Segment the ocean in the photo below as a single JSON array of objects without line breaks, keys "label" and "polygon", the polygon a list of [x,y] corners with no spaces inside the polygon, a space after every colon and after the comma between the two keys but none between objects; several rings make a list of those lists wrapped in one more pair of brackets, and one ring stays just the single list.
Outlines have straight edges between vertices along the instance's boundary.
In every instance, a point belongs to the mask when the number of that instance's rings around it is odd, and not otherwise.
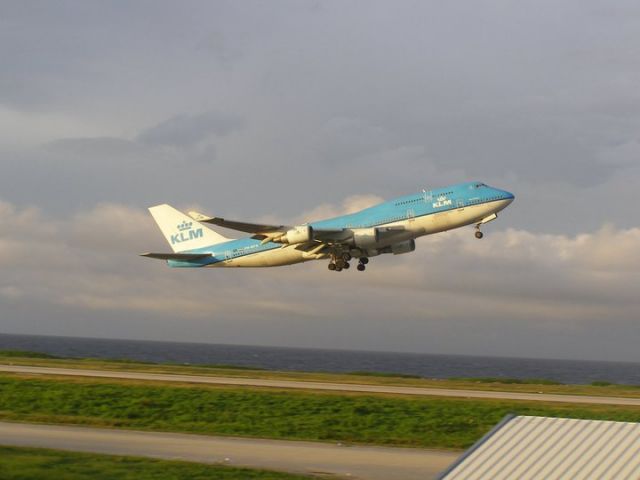
[{"label": "ocean", "polygon": [[151,341],[0,334],[0,349],[27,350],[68,357],[88,357],[110,359],[126,359],[155,362],[167,362],[185,364],[220,364],[256,367],[273,370],[328,372],[386,372],[416,375],[427,378],[475,377],[498,377],[523,379],[541,378],[574,384],[586,384],[596,381],[640,385],[640,363],[594,361],[539,359],[383,352],[316,349]]}]

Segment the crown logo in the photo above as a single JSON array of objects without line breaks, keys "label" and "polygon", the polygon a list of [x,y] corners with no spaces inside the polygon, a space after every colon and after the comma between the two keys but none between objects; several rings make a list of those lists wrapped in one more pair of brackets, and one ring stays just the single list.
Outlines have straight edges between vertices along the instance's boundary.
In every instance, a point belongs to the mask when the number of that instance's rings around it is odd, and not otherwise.
[{"label": "crown logo", "polygon": [[445,195],[441,195],[436,199],[440,202],[442,202],[446,200],[446,196]]},{"label": "crown logo", "polygon": [[177,225],[177,227],[180,232],[190,230],[192,227],[192,222],[187,222],[186,220],[181,223]]}]

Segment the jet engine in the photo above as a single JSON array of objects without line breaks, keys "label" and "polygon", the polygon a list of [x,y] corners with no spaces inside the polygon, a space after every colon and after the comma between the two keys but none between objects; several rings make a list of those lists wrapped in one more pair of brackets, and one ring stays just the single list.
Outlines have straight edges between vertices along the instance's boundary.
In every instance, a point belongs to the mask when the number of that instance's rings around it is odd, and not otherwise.
[{"label": "jet engine", "polygon": [[276,240],[276,241],[287,244],[300,244],[309,242],[313,241],[313,230],[311,226],[307,225],[300,225],[302,226],[297,226],[289,230],[283,235]]},{"label": "jet engine", "polygon": [[411,239],[406,241],[396,243],[384,248],[382,253],[391,253],[396,255],[413,252],[416,248],[415,244],[415,240]]},{"label": "jet engine", "polygon": [[379,232],[377,228],[369,228],[367,229],[360,229],[354,230],[353,235],[353,242],[354,246],[358,248],[365,249],[374,248],[378,246],[379,238]]}]

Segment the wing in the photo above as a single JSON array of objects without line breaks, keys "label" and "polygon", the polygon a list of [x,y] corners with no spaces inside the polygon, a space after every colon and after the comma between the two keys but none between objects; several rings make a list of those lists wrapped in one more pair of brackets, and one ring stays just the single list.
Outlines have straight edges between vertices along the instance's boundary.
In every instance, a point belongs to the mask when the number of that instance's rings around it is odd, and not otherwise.
[{"label": "wing", "polygon": [[188,214],[195,220],[202,223],[208,223],[231,229],[248,233],[259,234],[283,233],[290,229],[291,227],[280,225],[261,224],[229,220],[219,217],[210,217],[197,212],[192,211]]},{"label": "wing", "polygon": [[[208,223],[231,229],[253,234],[252,238],[260,240],[264,243],[271,241],[279,243],[289,243],[291,240],[286,240],[288,232],[301,228],[306,228],[310,229],[309,234],[301,242],[291,242],[305,245],[309,248],[313,248],[319,244],[330,245],[352,244],[355,234],[354,229],[348,228],[327,229],[313,228],[309,226],[298,227],[294,227],[283,225],[277,225],[261,224],[229,220],[219,217],[210,217],[197,212],[192,211],[188,214],[195,220],[202,223]],[[402,226],[376,228],[376,234],[382,238],[393,236],[396,233],[406,229]]]},{"label": "wing", "polygon": [[[232,220],[228,220],[220,217],[210,217],[192,210],[189,214],[194,220],[203,223],[208,223],[235,230],[253,234],[252,238],[265,241],[276,241],[294,227],[283,225],[260,224],[256,223],[242,222]],[[311,243],[319,242],[328,243],[339,243],[347,240],[350,236],[350,230],[346,229],[325,229],[323,230],[313,229],[313,239]]]},{"label": "wing", "polygon": [[140,256],[157,259],[166,260],[175,260],[190,261],[197,260],[213,256],[209,253],[196,254],[182,253],[145,253]]}]

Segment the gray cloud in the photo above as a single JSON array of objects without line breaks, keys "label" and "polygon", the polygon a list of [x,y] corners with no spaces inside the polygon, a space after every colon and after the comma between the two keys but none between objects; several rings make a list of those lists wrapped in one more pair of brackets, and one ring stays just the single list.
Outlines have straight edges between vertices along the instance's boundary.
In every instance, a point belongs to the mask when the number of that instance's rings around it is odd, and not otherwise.
[{"label": "gray cloud", "polygon": [[244,127],[244,122],[239,116],[227,115],[213,111],[190,115],[184,114],[174,116],[156,125],[141,132],[137,137],[139,141],[153,145],[186,147],[184,146],[192,146],[212,137],[227,135]]},{"label": "gray cloud", "polygon": [[54,154],[64,156],[84,159],[85,161],[89,158],[95,158],[95,156],[100,156],[106,159],[110,158],[117,161],[123,157],[133,158],[134,156],[144,154],[143,148],[134,142],[119,138],[109,137],[96,137],[92,138],[64,138],[50,142],[45,145],[45,149]]},{"label": "gray cloud", "polygon": [[[458,4],[442,2],[282,2],[153,2],[105,3],[66,1],[51,4],[16,2],[4,6],[0,24],[0,207],[0,264],[7,273],[0,282],[1,328],[7,331],[108,336],[175,339],[433,351],[637,359],[634,322],[640,311],[632,290],[637,283],[637,187],[640,182],[638,135],[640,124],[639,64],[640,10],[632,1],[500,2]],[[465,231],[422,239],[415,255],[378,259],[367,276],[328,277],[321,263],[264,271],[174,271],[133,256],[137,251],[166,248],[143,208],[165,202],[239,219],[285,222],[334,214],[356,204],[477,178],[515,192],[518,200],[487,228],[486,243],[473,242]]]}]

